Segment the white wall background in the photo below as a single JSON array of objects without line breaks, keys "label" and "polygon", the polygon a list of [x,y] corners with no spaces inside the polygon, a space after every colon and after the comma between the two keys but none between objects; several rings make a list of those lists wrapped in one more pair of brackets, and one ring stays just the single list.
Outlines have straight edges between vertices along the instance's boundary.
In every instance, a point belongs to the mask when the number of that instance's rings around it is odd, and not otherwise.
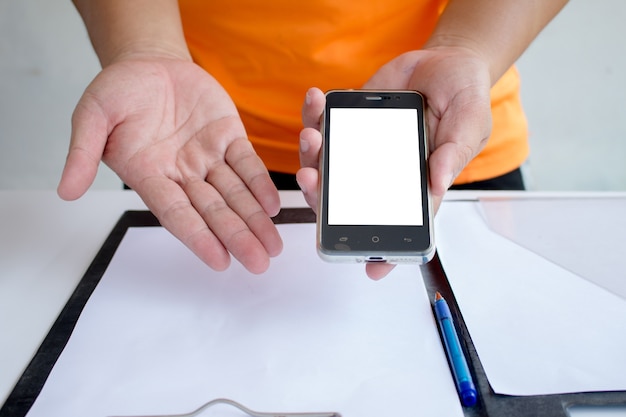
[{"label": "white wall background", "polygon": [[622,0],[572,0],[539,36],[520,59],[518,65],[522,78],[522,96],[529,121],[531,134],[531,157],[529,162],[532,184],[535,189],[546,190],[626,190],[626,3]]},{"label": "white wall background", "polygon": [[[81,20],[70,0],[0,0],[0,189],[55,189],[61,173],[69,144],[71,114],[84,89],[97,73],[100,67]],[[102,165],[94,188],[119,188],[121,183],[107,167]]]},{"label": "white wall background", "polygon": [[[571,0],[561,14],[541,34],[519,61],[519,68],[523,78],[523,98],[530,124],[532,153],[528,166],[530,188],[538,190],[626,190],[626,48],[626,2],[619,0]],[[0,0],[0,189],[55,189],[60,175],[69,141],[71,113],[84,88],[98,71],[99,64],[92,50],[81,20],[69,0]],[[102,165],[94,189],[119,188],[122,184],[109,169]]]}]

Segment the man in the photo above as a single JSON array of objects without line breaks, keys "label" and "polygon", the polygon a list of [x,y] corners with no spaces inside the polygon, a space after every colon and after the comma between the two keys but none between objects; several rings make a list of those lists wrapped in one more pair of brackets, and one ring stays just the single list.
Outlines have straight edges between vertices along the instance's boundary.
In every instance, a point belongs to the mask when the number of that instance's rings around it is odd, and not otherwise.
[{"label": "man", "polygon": [[[515,172],[527,155],[524,120],[519,103],[516,72],[510,67],[545,25],[557,14],[567,1],[468,0],[376,1],[311,2],[235,0],[228,2],[209,2],[198,0],[75,0],[104,69],[87,88],[73,115],[70,151],[58,191],[63,199],[78,199],[92,182],[101,159],[140,195],[162,224],[211,267],[219,271],[228,267],[231,253],[251,272],[262,273],[282,248],[282,241],[270,218],[279,211],[279,197],[266,169],[293,174],[297,150],[293,98],[307,91],[302,83],[323,88],[413,89],[424,93],[429,105],[430,171],[431,191],[436,207],[452,183],[488,180]],[[322,91],[314,87],[306,93],[301,115],[304,128],[299,136],[301,169],[296,176],[308,203],[315,208],[318,154],[320,145],[319,120],[324,102]],[[367,265],[370,278],[384,277],[391,265]],[[273,93],[282,99],[271,101]],[[490,136],[494,113],[494,134]]]}]

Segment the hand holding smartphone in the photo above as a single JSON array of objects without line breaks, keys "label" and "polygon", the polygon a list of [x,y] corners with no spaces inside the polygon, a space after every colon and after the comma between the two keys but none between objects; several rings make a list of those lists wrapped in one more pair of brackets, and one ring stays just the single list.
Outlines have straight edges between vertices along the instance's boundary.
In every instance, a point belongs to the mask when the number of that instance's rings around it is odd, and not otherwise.
[{"label": "hand holding smartphone", "polygon": [[432,214],[428,186],[427,147],[425,117],[425,100],[420,93],[413,91],[334,90],[327,93],[322,126],[323,140],[320,161],[319,215],[317,222],[317,249],[322,259],[329,261],[411,263],[426,263],[433,257],[435,250],[432,221]]}]

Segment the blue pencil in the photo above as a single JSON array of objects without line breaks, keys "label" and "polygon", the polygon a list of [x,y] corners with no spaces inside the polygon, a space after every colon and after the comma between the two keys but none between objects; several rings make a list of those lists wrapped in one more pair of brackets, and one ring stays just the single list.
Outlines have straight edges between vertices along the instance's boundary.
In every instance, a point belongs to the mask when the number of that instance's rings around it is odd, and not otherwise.
[{"label": "blue pencil", "polygon": [[477,391],[473,382],[471,374],[458,337],[448,305],[439,292],[437,291],[434,304],[437,321],[440,327],[444,342],[446,353],[453,371],[455,382],[463,405],[469,407],[474,406],[477,402]]}]

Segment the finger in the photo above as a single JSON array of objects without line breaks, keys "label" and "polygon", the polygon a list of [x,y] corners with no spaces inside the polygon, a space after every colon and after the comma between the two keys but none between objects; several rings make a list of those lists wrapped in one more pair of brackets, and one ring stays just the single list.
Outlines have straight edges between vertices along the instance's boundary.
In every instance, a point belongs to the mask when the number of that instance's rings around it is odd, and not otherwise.
[{"label": "finger", "polygon": [[249,271],[256,274],[266,271],[269,266],[269,256],[264,246],[247,224],[226,202],[217,189],[205,181],[193,180],[182,187],[190,198],[191,202],[210,230],[219,240],[225,248],[229,252]]},{"label": "finger", "polygon": [[234,141],[228,147],[225,157],[226,161],[240,179],[241,178],[256,200],[261,206],[267,215],[271,217],[277,215],[280,210],[280,198],[277,190],[271,179],[265,166],[254,150],[251,144],[245,137]]},{"label": "finger", "polygon": [[317,213],[319,195],[318,197],[318,170],[309,167],[299,169],[296,175],[296,179],[303,193],[305,200],[315,213]]},{"label": "finger", "polygon": [[366,266],[366,273],[368,277],[374,280],[379,280],[383,278],[391,272],[395,268],[396,264],[384,263],[367,263]]},{"label": "finger", "polygon": [[313,87],[308,90],[305,96],[305,100],[302,109],[302,119],[304,127],[310,127],[319,130],[321,117],[325,106],[325,95],[320,89]]},{"label": "finger", "polygon": [[93,182],[96,176],[99,163],[89,151],[80,147],[74,147],[69,151],[57,190],[57,194],[64,200],[76,200],[84,194]]},{"label": "finger", "polygon": [[309,127],[304,129],[300,132],[299,147],[300,167],[311,167],[317,169],[319,164],[319,157],[322,144],[322,133],[314,128]]},{"label": "finger", "polygon": [[434,217],[437,213],[440,207],[443,200],[443,196],[432,196],[431,194],[431,206],[433,215]]},{"label": "finger", "polygon": [[179,185],[165,177],[158,177],[154,176],[144,180],[138,183],[135,189],[149,208],[159,220],[161,224],[191,250],[197,256],[210,267],[218,271],[224,271],[230,264],[230,257],[224,246],[214,233],[210,230],[205,221],[191,203],[184,191]]},{"label": "finger", "polygon": [[433,141],[435,147],[429,158],[431,191],[435,197],[441,197],[452,184],[454,180],[469,162],[477,155],[487,142],[491,128],[491,122],[489,106],[486,106],[486,111],[481,113],[479,105],[471,104],[449,109],[437,125],[435,137]]},{"label": "finger", "polygon": [[[215,188],[222,198],[230,211],[238,217],[252,234],[249,238],[261,243],[265,251],[264,258],[276,256],[282,251],[282,240],[275,225],[243,181],[227,164],[222,164],[213,168],[207,177],[207,181]],[[245,265],[252,262],[246,258],[248,252],[234,252],[229,245],[223,241],[230,252]],[[233,227],[241,227],[241,222],[233,223]]]},{"label": "finger", "polygon": [[65,200],[75,200],[84,194],[93,182],[96,176],[100,161],[102,157],[109,133],[107,119],[98,106],[91,102],[83,96],[77,106],[72,117],[72,128],[69,151],[60,181],[57,190],[58,195]]},{"label": "finger", "polygon": [[430,155],[429,160],[430,190],[433,198],[443,197],[445,193],[452,184],[457,174],[457,170],[456,166],[462,163],[458,163],[459,155],[458,145],[452,142],[448,142],[440,146]]}]

